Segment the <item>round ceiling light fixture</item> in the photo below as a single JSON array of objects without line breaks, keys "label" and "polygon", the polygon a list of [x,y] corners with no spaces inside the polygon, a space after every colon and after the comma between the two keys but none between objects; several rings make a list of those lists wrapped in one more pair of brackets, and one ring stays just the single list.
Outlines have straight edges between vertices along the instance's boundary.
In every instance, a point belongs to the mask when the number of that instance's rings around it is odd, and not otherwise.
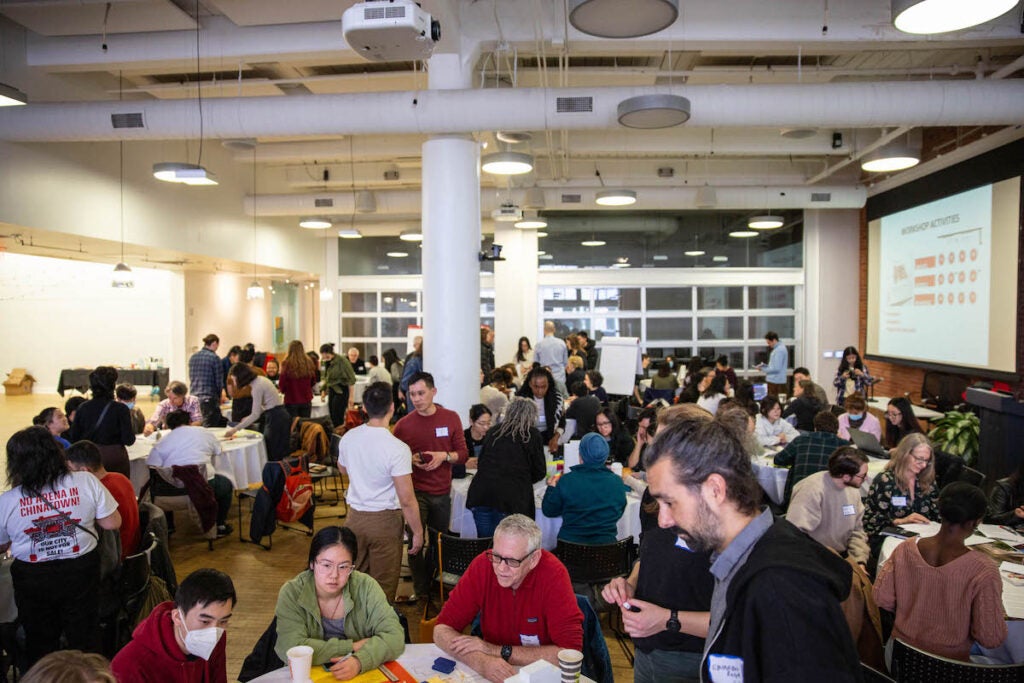
[{"label": "round ceiling light fixture", "polygon": [[408,256],[408,252],[398,251],[390,251],[385,254],[389,257],[394,258],[404,258]]},{"label": "round ceiling light fixture", "polygon": [[528,154],[508,151],[502,151],[483,156],[481,160],[481,168],[484,172],[496,175],[519,175],[527,173],[533,170],[533,156]]},{"label": "round ceiling light fixture", "polygon": [[912,144],[908,136],[896,139],[864,155],[861,160],[861,170],[874,173],[885,172],[893,172],[907,169],[917,165],[921,161],[920,145]]},{"label": "round ceiling light fixture", "polygon": [[705,250],[696,249],[692,250],[686,251],[683,253],[687,256],[698,257],[706,254]]},{"label": "round ceiling light fixture", "polygon": [[538,215],[525,216],[522,219],[514,223],[514,228],[530,230],[530,229],[537,230],[547,227],[548,225],[547,221]]},{"label": "round ceiling light fixture", "polygon": [[584,33],[598,37],[619,39],[646,36],[668,28],[675,22],[679,15],[678,0],[635,0],[627,3],[620,0],[569,0],[569,20],[573,27]]},{"label": "round ceiling light fixture", "polygon": [[767,214],[752,216],[748,221],[748,227],[757,230],[768,230],[780,228],[784,225],[783,217]]},{"label": "round ceiling light fixture", "polygon": [[627,206],[636,203],[637,199],[637,194],[635,191],[626,189],[611,189],[598,191],[595,196],[596,203],[603,206]]},{"label": "round ceiling light fixture", "polygon": [[729,237],[740,238],[747,238],[756,237],[759,233],[753,230],[737,230],[729,232]]},{"label": "round ceiling light fixture", "polygon": [[934,34],[960,30],[981,24],[996,18],[1009,11],[1018,4],[1018,0],[973,0],[969,3],[962,0],[892,0],[892,23],[901,32],[915,34]]},{"label": "round ceiling light fixture", "polygon": [[421,242],[423,239],[423,233],[419,230],[408,230],[400,233],[399,237],[402,241],[417,242]]},{"label": "round ceiling light fixture", "polygon": [[591,239],[582,241],[580,244],[587,247],[598,247],[606,245],[606,241],[593,238]]},{"label": "round ceiling light fixture", "polygon": [[619,103],[617,111],[619,123],[624,126],[639,129],[660,129],[672,127],[685,123],[690,117],[691,106],[689,99],[676,95],[655,93],[631,97]]},{"label": "round ceiling light fixture", "polygon": [[332,227],[333,223],[329,219],[322,217],[305,217],[300,220],[299,225],[300,227],[308,229],[326,229]]}]

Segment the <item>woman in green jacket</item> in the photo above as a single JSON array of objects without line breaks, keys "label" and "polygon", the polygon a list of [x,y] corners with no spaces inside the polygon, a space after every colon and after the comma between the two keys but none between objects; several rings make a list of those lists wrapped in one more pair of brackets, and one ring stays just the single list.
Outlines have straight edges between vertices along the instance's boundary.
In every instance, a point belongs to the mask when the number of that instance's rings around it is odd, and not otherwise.
[{"label": "woman in green jacket", "polygon": [[311,543],[307,568],[281,588],[275,612],[277,621],[276,654],[285,662],[289,648],[301,645],[313,647],[312,665],[317,666],[331,662],[331,672],[337,680],[347,680],[397,658],[404,650],[404,633],[396,612],[389,604],[383,591],[373,578],[354,569],[354,560],[357,555],[357,539],[349,528],[330,526],[318,531]]}]

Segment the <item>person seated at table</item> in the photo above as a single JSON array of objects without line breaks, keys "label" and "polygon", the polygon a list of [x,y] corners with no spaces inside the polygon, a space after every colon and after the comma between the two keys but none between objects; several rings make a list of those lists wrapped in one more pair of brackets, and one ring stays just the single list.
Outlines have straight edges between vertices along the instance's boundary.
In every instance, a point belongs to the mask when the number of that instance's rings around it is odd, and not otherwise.
[{"label": "person seated at table", "polygon": [[827,394],[822,386],[812,380],[810,370],[805,367],[796,367],[792,374],[794,386],[799,382],[803,380],[807,380],[812,382],[812,394],[818,402],[822,410],[830,405]]},{"label": "person seated at table", "polygon": [[790,443],[800,436],[800,432],[786,420],[782,418],[782,407],[776,396],[767,396],[760,402],[760,411],[756,418],[755,433],[757,440],[762,446],[771,447]]},{"label": "person seated at table", "polygon": [[864,528],[873,554],[876,558],[882,542],[881,532],[887,527],[913,523],[925,523],[938,520],[936,475],[931,443],[924,434],[914,433],[906,436],[890,454],[890,459],[884,471],[875,477],[865,500]]},{"label": "person seated at table", "polygon": [[1024,526],[1024,460],[1009,477],[997,480],[989,494],[988,511],[986,521],[990,523],[1016,527]]},{"label": "person seated at table", "polygon": [[719,403],[730,394],[731,388],[728,384],[726,377],[716,372],[696,402],[698,406],[703,408],[713,415],[717,412]]},{"label": "person seated at table", "polygon": [[864,509],[859,491],[868,473],[868,458],[864,453],[851,446],[839,447],[829,458],[827,470],[806,477],[793,487],[792,498],[787,511],[787,520],[820,543],[845,557],[849,557],[860,564],[867,564],[870,552],[863,526]]},{"label": "person seated at table", "polygon": [[634,441],[615,414],[614,410],[609,407],[605,407],[596,415],[594,431],[602,437],[609,446],[609,462],[620,462],[625,468],[634,449]]},{"label": "person seated at table", "polygon": [[190,683],[197,681],[220,683],[227,681],[226,642],[225,633],[237,602],[237,595],[231,579],[227,574],[213,568],[203,568],[193,572],[180,583],[173,600],[160,603],[134,630],[132,639],[113,659],[110,667],[119,681],[145,683]]},{"label": "person seated at table", "polygon": [[312,361],[306,354],[301,340],[293,340],[289,345],[287,353],[281,364],[280,372],[277,383],[279,390],[283,393],[285,407],[291,417],[298,417],[309,418],[311,414],[313,394],[312,386],[315,382],[316,368]]},{"label": "person seated at table", "polygon": [[603,386],[603,376],[598,370],[588,370],[585,374],[584,382],[591,394],[595,396],[600,402],[604,406],[608,404],[608,395]]},{"label": "person seated at table", "polygon": [[18,680],[22,683],[117,683],[108,662],[102,655],[94,653],[85,653],[79,650],[59,650],[43,657],[26,673]]},{"label": "person seated at table", "polygon": [[478,460],[478,469],[469,486],[466,505],[471,510],[476,524],[478,538],[492,537],[497,524],[508,515],[519,513],[533,518],[535,512],[534,483],[545,479],[546,463],[541,435],[536,427],[537,407],[534,401],[517,396],[508,404],[502,423],[487,432]]},{"label": "person seated at table", "polygon": [[229,386],[234,392],[247,388],[251,389],[252,404],[251,413],[225,431],[225,437],[230,438],[240,431],[246,429],[263,416],[263,430],[268,460],[279,460],[288,455],[290,451],[289,443],[290,435],[291,417],[285,408],[276,388],[266,377],[258,376],[250,366],[240,363],[232,367],[228,377]]},{"label": "person seated at table", "polygon": [[598,398],[590,394],[589,390],[585,382],[577,382],[569,386],[573,395],[565,412],[565,420],[575,420],[575,431],[571,438],[573,440],[579,440],[586,434],[594,430],[596,417],[602,407]]},{"label": "person seated at table", "polygon": [[877,418],[869,413],[867,409],[867,404],[863,397],[856,392],[846,397],[844,405],[846,411],[838,417],[840,438],[850,439],[849,429],[854,428],[873,435],[882,443],[882,437],[881,424]]},{"label": "person seated at table", "polygon": [[689,384],[683,388],[678,397],[678,402],[683,403],[697,403],[702,396],[707,390],[714,379],[716,374],[714,368],[700,368],[692,378]]},{"label": "person seated at table", "polygon": [[787,418],[792,415],[796,418],[796,428],[801,431],[812,431],[814,416],[824,408],[818,401],[813,392],[813,383],[809,380],[801,380],[793,385],[793,399],[788,402],[782,414],[783,419]]},{"label": "person seated at table", "polygon": [[721,401],[718,410],[713,419],[718,422],[731,428],[741,441],[746,452],[752,457],[762,454],[763,450],[755,435],[755,429],[756,423],[755,419],[744,406],[735,402],[730,396]]},{"label": "person seated at table", "polygon": [[280,365],[276,358],[271,358],[266,360],[264,370],[266,377],[276,386],[278,385],[281,371]]},{"label": "person seated at table", "polygon": [[276,654],[285,662],[289,648],[302,645],[313,648],[312,665],[316,668],[329,663],[335,680],[348,680],[399,657],[404,650],[404,631],[382,588],[372,577],[354,569],[354,561],[358,554],[357,537],[348,527],[329,526],[318,531],[311,541],[306,568],[280,589],[275,610],[277,629]]},{"label": "person seated at table", "polygon": [[489,383],[481,388],[479,394],[479,402],[486,406],[495,422],[499,420],[503,410],[508,405],[509,399],[508,392],[511,385],[511,377],[507,370],[500,368],[496,368],[490,372]]},{"label": "person seated at table", "polygon": [[47,407],[32,419],[33,426],[40,426],[45,427],[59,444],[65,449],[70,447],[71,443],[61,435],[69,430],[69,424],[68,419],[60,409],[56,407]]},{"label": "person seated at table", "polygon": [[924,434],[918,420],[913,411],[913,406],[907,398],[903,397],[891,398],[886,409],[886,420],[885,441],[883,445],[887,448],[895,448],[908,434]]},{"label": "person seated at table", "polygon": [[370,355],[367,361],[367,385],[377,382],[383,382],[392,386],[392,375],[387,369],[380,364],[380,359],[375,355]]},{"label": "person seated at table", "polygon": [[657,407],[651,406],[640,410],[637,417],[637,429],[634,447],[625,466],[635,471],[644,471],[643,456],[646,449],[653,439],[658,425],[659,411]]},{"label": "person seated at table", "polygon": [[[557,666],[559,649],[583,650],[583,616],[578,607],[567,570],[557,558],[541,547],[542,533],[535,521],[518,513],[503,519],[495,531],[492,548],[477,556],[470,564],[441,610],[433,635],[434,643],[450,656],[464,663],[490,681],[502,681],[516,674],[518,668],[543,659]],[[461,634],[479,614],[482,637]]]},{"label": "person seated at table", "polygon": [[[230,479],[215,472],[212,462],[213,457],[222,455],[223,451],[217,437],[207,429],[190,425],[191,416],[184,411],[176,411],[167,415],[166,422],[171,431],[154,446],[145,460],[148,466],[167,470],[151,480],[151,491],[153,495],[181,495],[182,489],[174,483],[170,468],[177,466],[198,465],[205,473],[205,477],[212,489],[217,503],[217,536],[222,537],[231,533],[233,529],[226,521],[231,505],[234,487]],[[173,521],[169,518],[168,525],[173,527]]]},{"label": "person seated at table", "polygon": [[478,459],[483,446],[484,438],[494,422],[493,414],[484,403],[471,406],[469,414],[470,420],[470,427],[463,431],[469,455],[465,468],[470,469],[477,469]]},{"label": "person seated at table", "polygon": [[100,564],[97,529],[116,530],[122,524],[116,501],[94,476],[68,470],[64,451],[46,428],[35,426],[17,431],[6,443],[7,484],[12,487],[0,496],[0,554],[10,550],[14,558],[10,571],[19,622],[24,630],[28,665],[60,647],[62,633],[68,648],[92,651],[97,646]]},{"label": "person seated at table", "polygon": [[651,378],[650,388],[654,390],[668,390],[675,391],[679,385],[677,377],[672,371],[672,359],[665,359],[658,365],[656,373]]},{"label": "person seated at table", "polygon": [[582,383],[585,379],[585,358],[579,355],[575,356],[568,356],[566,368],[566,375],[565,386],[571,393],[571,388],[578,382]]},{"label": "person seated at table", "polygon": [[938,513],[942,524],[938,534],[925,538],[911,538],[900,543],[886,562],[880,566],[874,586],[874,598],[880,608],[895,612],[892,638],[939,656],[968,662],[973,642],[988,648],[996,648],[1006,639],[1007,631],[1002,599],[1002,581],[997,564],[983,553],[973,551],[963,543],[975,530],[985,514],[987,502],[982,490],[965,482],[954,482],[942,490],[938,500]]},{"label": "person seated at table", "polygon": [[177,411],[184,411],[189,414],[191,426],[201,427],[203,422],[199,398],[188,394],[188,387],[181,381],[172,381],[167,385],[165,392],[167,397],[158,403],[157,408],[144,427],[143,434],[148,436],[158,429],[167,428],[166,418],[169,413]]},{"label": "person seated at table", "polygon": [[126,383],[120,383],[115,388],[115,400],[127,406],[130,412],[133,432],[136,434],[142,434],[147,420],[141,410],[136,406],[137,390],[132,384]]},{"label": "person seated at table", "polygon": [[778,467],[790,467],[790,472],[787,478],[784,493],[783,506],[788,505],[793,487],[804,478],[827,468],[829,458],[838,447],[850,445],[848,441],[837,438],[838,420],[829,410],[823,410],[813,417],[814,432],[801,435],[790,443],[773,458],[774,465]]},{"label": "person seated at table", "polygon": [[122,522],[119,531],[121,543],[121,559],[135,553],[140,539],[140,526],[139,509],[134,488],[129,478],[117,473],[109,472],[103,467],[99,450],[92,442],[83,440],[75,443],[65,450],[65,455],[71,472],[87,472],[95,476],[110,493],[116,502]]},{"label": "person seated at table", "polygon": [[562,517],[562,524],[558,533],[558,539],[574,543],[592,545],[616,543],[617,537],[617,524],[625,508],[627,487],[620,476],[609,470],[605,465],[609,452],[607,442],[599,434],[589,433],[581,440],[579,450],[580,464],[571,467],[570,471],[561,476],[556,475],[549,478],[542,502],[542,513],[548,517]]},{"label": "person seated at table", "polygon": [[564,431],[563,399],[555,387],[555,381],[551,373],[546,367],[536,366],[528,374],[526,380],[518,392],[518,396],[534,400],[538,408],[536,428],[540,431],[543,441],[552,453],[559,448],[558,439]]},{"label": "person seated at table", "polygon": [[106,469],[130,476],[130,471],[127,447],[135,443],[135,433],[132,427],[130,410],[123,404],[116,402],[114,395],[118,373],[115,368],[108,366],[99,366],[88,375],[93,398],[81,404],[77,410],[69,432],[68,440],[72,442],[84,439],[91,440],[100,447]]},{"label": "person seated at table", "polygon": [[367,374],[366,364],[360,357],[360,352],[358,348],[354,347],[350,347],[347,351],[346,355],[356,374],[363,375]]}]

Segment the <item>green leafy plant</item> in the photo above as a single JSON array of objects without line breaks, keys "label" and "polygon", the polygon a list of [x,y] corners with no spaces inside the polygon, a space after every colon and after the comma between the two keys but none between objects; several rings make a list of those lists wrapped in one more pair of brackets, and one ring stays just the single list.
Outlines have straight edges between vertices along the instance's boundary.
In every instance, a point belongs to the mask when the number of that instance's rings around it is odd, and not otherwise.
[{"label": "green leafy plant", "polygon": [[978,416],[971,412],[949,411],[940,419],[936,421],[935,426],[928,435],[938,449],[954,455],[960,456],[969,465],[973,465],[979,453],[979,442],[980,422]]}]

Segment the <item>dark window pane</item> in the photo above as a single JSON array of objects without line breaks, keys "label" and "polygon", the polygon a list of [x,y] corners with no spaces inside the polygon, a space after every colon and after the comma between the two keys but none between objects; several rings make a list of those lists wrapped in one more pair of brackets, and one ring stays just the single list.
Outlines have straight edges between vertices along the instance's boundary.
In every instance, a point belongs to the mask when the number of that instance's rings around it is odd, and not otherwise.
[{"label": "dark window pane", "polygon": [[[646,353],[653,359],[660,359],[670,356],[677,359],[689,359],[693,353],[692,347],[686,346],[680,347],[647,347]],[[678,371],[679,365],[675,365],[674,371]],[[680,364],[685,364],[685,360],[680,360]]]},{"label": "dark window pane", "polygon": [[547,318],[545,320],[552,320],[555,326],[555,336],[559,338],[564,339],[567,335],[582,330],[586,330],[590,335],[591,331],[591,322],[589,318],[569,319]]},{"label": "dark window pane", "polygon": [[599,318],[595,320],[595,330],[596,338],[601,338],[601,336],[624,337],[641,337],[641,318],[635,318],[603,319]]},{"label": "dark window pane", "polygon": [[381,292],[382,304],[381,308],[382,312],[418,312],[418,307],[417,296],[415,292]]},{"label": "dark window pane", "polygon": [[342,337],[377,337],[377,318],[342,318]]},{"label": "dark window pane", "polygon": [[640,311],[640,288],[599,288],[595,290],[594,312],[623,311]]},{"label": "dark window pane", "polygon": [[777,308],[791,309],[795,307],[795,291],[793,286],[753,286],[748,288],[749,308],[754,309]]},{"label": "dark window pane", "polygon": [[647,340],[683,340],[692,339],[692,330],[693,322],[691,318],[648,318],[647,323]]},{"label": "dark window pane", "polygon": [[646,306],[647,310],[692,310],[692,288],[688,287],[682,288],[647,288],[646,293]]},{"label": "dark window pane", "polygon": [[770,331],[774,331],[781,338],[793,338],[795,335],[795,320],[793,316],[749,316],[748,339],[754,340],[763,339],[765,334]]},{"label": "dark window pane", "polygon": [[743,287],[719,287],[699,287],[697,291],[698,305],[698,310],[716,310],[743,309]]},{"label": "dark window pane", "polygon": [[725,339],[743,339],[743,317],[700,317],[698,320],[698,339],[702,340]]},{"label": "dark window pane", "polygon": [[399,317],[395,318],[389,317],[385,317],[380,319],[381,331],[381,337],[388,338],[405,338],[407,335],[408,327],[417,324],[417,319],[414,317]]},{"label": "dark window pane", "polygon": [[343,292],[341,300],[341,310],[344,312],[375,312],[377,309],[377,292]]},{"label": "dark window pane", "polygon": [[744,353],[742,347],[715,346],[700,346],[697,354],[703,358],[711,358],[716,360],[719,356],[724,355],[728,357],[730,366],[739,374],[745,367],[744,360]]}]

